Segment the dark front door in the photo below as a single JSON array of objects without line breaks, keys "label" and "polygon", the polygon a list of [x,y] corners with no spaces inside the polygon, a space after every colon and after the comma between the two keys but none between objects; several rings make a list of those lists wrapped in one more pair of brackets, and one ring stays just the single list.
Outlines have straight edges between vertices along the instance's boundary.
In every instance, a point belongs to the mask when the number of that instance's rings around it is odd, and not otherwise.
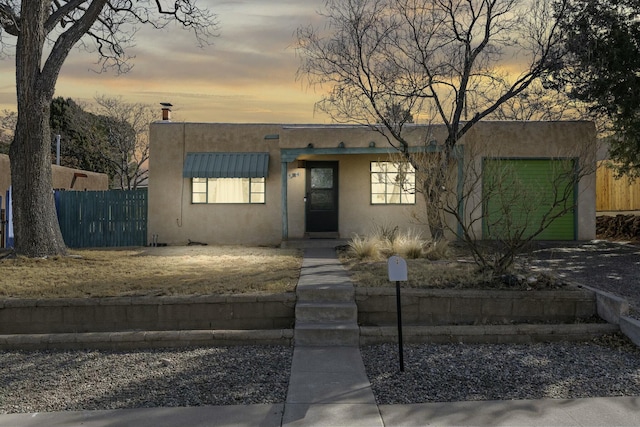
[{"label": "dark front door", "polygon": [[306,162],[306,232],[309,233],[333,233],[338,232],[338,162]]}]

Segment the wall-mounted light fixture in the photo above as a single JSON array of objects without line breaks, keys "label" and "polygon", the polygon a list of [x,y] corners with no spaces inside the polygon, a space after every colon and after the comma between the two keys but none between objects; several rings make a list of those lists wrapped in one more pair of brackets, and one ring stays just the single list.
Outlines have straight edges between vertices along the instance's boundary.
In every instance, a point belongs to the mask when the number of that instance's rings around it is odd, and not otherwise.
[{"label": "wall-mounted light fixture", "polygon": [[437,140],[433,139],[434,140],[430,140],[429,143],[430,146],[436,146],[437,144]]},{"label": "wall-mounted light fixture", "polygon": [[375,141],[371,141],[369,144],[370,149],[371,148],[374,148],[376,145]]},{"label": "wall-mounted light fixture", "polygon": [[345,146],[344,142],[341,141],[338,145],[338,148],[345,148]]},{"label": "wall-mounted light fixture", "polygon": [[308,143],[307,148],[314,148],[314,145],[312,143]]}]

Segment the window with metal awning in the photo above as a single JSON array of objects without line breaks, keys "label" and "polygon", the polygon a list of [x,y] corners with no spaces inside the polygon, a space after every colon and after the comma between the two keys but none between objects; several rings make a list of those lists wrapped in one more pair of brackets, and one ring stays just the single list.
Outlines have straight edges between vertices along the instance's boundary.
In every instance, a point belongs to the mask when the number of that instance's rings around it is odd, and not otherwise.
[{"label": "window with metal awning", "polygon": [[193,153],[191,152],[187,154],[184,164],[183,173],[183,178],[265,178],[268,176],[269,159],[269,154],[262,152],[246,152],[242,153],[234,152],[205,152]]},{"label": "window with metal awning", "polygon": [[254,153],[205,152],[207,153],[188,153],[184,164],[183,177],[192,179],[192,204],[230,204],[239,203],[262,204],[266,203],[266,184],[265,180],[268,174],[268,167],[269,157],[268,153]]}]

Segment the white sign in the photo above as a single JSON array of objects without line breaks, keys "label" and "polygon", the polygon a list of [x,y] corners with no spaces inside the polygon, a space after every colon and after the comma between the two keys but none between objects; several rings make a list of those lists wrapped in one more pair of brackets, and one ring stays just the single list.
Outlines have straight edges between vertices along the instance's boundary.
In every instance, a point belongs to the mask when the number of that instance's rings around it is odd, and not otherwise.
[{"label": "white sign", "polygon": [[406,261],[402,258],[396,255],[393,255],[388,260],[388,269],[389,281],[407,281],[407,266]]}]

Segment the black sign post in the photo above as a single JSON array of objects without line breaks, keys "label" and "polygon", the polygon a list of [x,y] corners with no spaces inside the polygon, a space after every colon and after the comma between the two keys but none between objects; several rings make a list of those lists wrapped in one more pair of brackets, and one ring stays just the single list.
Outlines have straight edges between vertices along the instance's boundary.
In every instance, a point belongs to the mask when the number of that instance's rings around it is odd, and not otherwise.
[{"label": "black sign post", "polygon": [[399,355],[400,371],[403,372],[404,370],[403,345],[402,323],[401,314],[401,305],[400,286],[400,282],[396,280],[396,289],[397,311],[397,325],[398,333]]},{"label": "black sign post", "polygon": [[388,266],[389,280],[396,282],[397,319],[399,354],[400,371],[403,372],[404,370],[403,344],[401,302],[400,285],[400,281],[407,281],[407,266],[406,262],[403,258],[394,255],[388,259]]}]

